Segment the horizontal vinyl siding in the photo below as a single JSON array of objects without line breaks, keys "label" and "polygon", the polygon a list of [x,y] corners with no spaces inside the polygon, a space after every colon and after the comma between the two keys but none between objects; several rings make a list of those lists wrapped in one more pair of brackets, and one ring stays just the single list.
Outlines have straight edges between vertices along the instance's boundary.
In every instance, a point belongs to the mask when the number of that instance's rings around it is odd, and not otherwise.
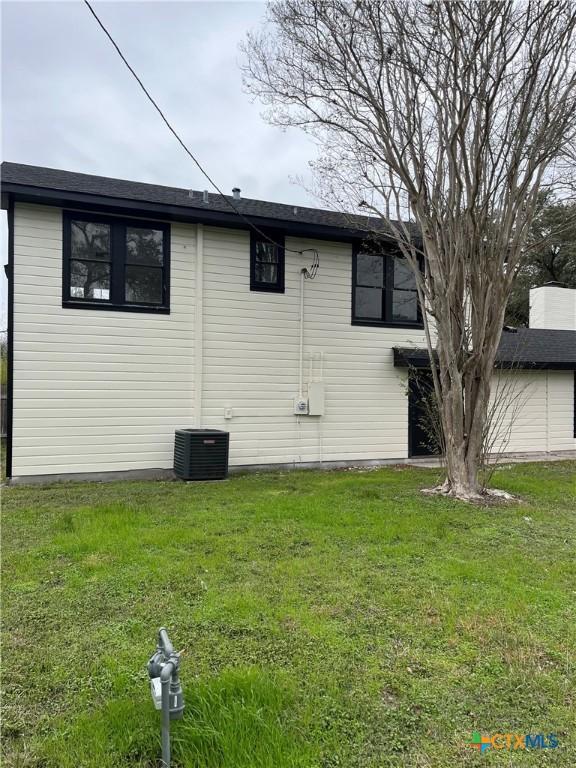
[{"label": "horizontal vinyl siding", "polygon": [[14,283],[14,405],[13,472],[14,476],[172,467],[174,428],[193,425],[193,333],[196,226],[178,224],[171,227],[171,313],[167,315],[62,308],[62,213],[60,209],[18,204],[15,210],[14,232],[15,258]]},{"label": "horizontal vinyl siding", "polygon": [[[300,270],[310,262],[310,254],[286,253],[285,294],[251,292],[249,286],[249,233],[206,227],[205,232],[204,277],[204,363],[203,424],[231,431],[231,463],[236,465],[296,462],[398,458],[407,456],[407,402],[403,373],[393,367],[392,346],[424,343],[422,331],[351,326],[351,246],[340,243],[286,239],[287,250],[318,248],[321,265],[315,280],[305,280],[304,361],[304,382],[306,391],[312,357],[314,379],[320,379],[320,355],[324,356],[322,378],[325,386],[325,413],[323,417],[294,416],[293,401],[298,392]],[[233,419],[224,420],[224,408],[233,408]]]},{"label": "horizontal vinyl siding", "polygon": [[574,371],[549,371],[547,379],[548,391],[548,428],[549,450],[576,450],[576,440],[574,436],[574,388],[576,384]]},{"label": "horizontal vinyl siding", "polygon": [[547,371],[531,372],[516,370],[508,372],[502,372],[495,376],[492,385],[492,393],[491,432],[489,450],[493,452],[507,451],[512,452],[549,451],[547,433]]},{"label": "horizontal vinyl siding", "polygon": [[515,370],[498,374],[493,381],[492,400],[501,402],[494,412],[494,425],[493,432],[495,449],[514,452],[529,452],[571,450],[576,449],[576,441],[574,437],[574,375],[572,371],[538,371],[532,372]]}]

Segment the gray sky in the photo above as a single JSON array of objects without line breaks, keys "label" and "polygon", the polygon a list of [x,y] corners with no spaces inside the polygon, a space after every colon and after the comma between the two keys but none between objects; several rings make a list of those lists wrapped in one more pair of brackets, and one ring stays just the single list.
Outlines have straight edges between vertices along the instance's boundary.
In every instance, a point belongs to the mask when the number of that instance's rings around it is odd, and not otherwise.
[{"label": "gray sky", "polygon": [[[209,186],[161,121],[81,0],[62,2],[2,1],[2,159],[140,181],[203,189]],[[315,146],[301,131],[272,128],[261,118],[261,105],[252,103],[242,89],[238,45],[248,30],[260,25],[266,6],[258,2],[93,2],[96,11],[177,130],[225,193],[240,185],[244,196],[298,204],[315,204],[308,194],[290,180],[297,176],[309,179],[308,161],[315,157]],[[2,219],[2,257],[6,254],[5,215]],[[5,308],[5,287],[3,283],[2,303]]]}]

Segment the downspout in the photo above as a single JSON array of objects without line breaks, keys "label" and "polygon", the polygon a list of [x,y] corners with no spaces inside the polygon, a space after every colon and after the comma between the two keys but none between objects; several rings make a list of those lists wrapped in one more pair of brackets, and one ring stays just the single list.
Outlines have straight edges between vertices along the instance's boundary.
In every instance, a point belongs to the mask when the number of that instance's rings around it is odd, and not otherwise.
[{"label": "downspout", "polygon": [[203,224],[196,224],[196,260],[195,283],[195,308],[194,331],[194,418],[196,427],[201,429],[202,423],[203,366],[203,303],[204,299],[203,284],[204,249],[204,239]]},{"label": "downspout", "polygon": [[545,376],[545,392],[546,414],[546,452],[549,453],[550,451],[550,403],[549,399],[550,395],[549,381],[549,377],[550,371],[546,369]]},{"label": "downspout", "polygon": [[8,203],[7,219],[8,233],[8,261],[5,269],[8,283],[7,290],[7,380],[6,391],[7,397],[6,422],[6,478],[10,479],[12,475],[13,439],[13,371],[14,349],[14,199],[10,195]]}]

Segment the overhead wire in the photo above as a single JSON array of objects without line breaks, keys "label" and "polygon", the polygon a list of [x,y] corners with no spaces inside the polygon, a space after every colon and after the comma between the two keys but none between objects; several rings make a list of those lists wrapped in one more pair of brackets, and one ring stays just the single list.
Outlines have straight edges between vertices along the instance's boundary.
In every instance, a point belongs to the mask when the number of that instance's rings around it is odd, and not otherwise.
[{"label": "overhead wire", "polygon": [[314,279],[319,267],[319,255],[316,248],[296,249],[289,249],[277,242],[255,224],[244,214],[238,208],[232,201],[220,188],[186,144],[172,125],[137,73],[128,61],[121,49],[88,0],[83,1],[101,29],[115,49],[117,53],[169,130],[202,174],[228,206],[243,222],[266,241],[280,249],[303,256],[306,253],[313,253],[313,260],[310,269],[306,269],[305,278]]}]

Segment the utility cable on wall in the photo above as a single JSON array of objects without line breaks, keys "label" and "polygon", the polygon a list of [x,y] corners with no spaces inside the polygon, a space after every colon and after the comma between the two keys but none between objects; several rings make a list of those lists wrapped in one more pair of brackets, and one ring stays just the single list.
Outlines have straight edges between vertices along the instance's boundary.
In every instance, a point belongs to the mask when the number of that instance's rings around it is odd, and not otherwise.
[{"label": "utility cable on wall", "polygon": [[[123,62],[134,78],[169,130],[209,183],[225,202],[244,223],[265,240],[281,250],[282,246],[261,230],[246,217],[222,191],[192,152],[171,124],[136,72],[130,64],[109,31],[101,20],[88,0],[83,1],[96,21],[117,52]],[[309,248],[298,250],[285,248],[283,250],[303,256],[306,253],[313,253],[313,260],[310,269],[306,269],[305,277],[313,280],[317,273],[319,265],[319,255],[317,249]]]}]

